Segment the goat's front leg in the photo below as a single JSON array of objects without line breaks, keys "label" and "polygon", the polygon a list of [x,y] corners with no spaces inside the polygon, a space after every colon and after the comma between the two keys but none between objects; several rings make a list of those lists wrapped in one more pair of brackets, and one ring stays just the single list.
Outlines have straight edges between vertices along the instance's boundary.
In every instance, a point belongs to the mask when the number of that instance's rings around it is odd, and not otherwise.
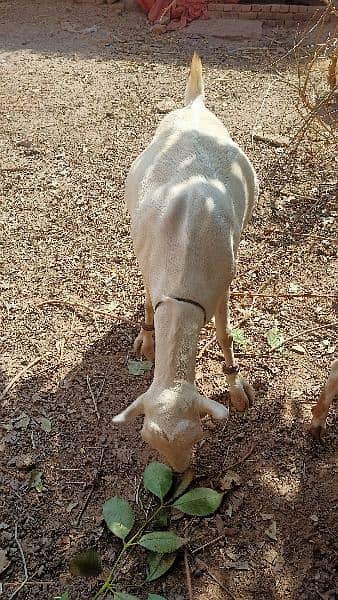
[{"label": "goat's front leg", "polygon": [[155,353],[154,350],[154,341],[153,337],[154,325],[154,312],[149,292],[146,286],[145,288],[145,319],[142,323],[140,332],[135,340],[134,345],[134,351],[138,357],[143,354],[148,360],[154,360]]},{"label": "goat's front leg", "polygon": [[313,418],[310,427],[310,431],[316,439],[320,440],[325,432],[326,428],[326,421],[329,409],[335,397],[338,397],[338,359],[331,364],[331,371],[327,381],[322,391],[318,402],[312,409]]},{"label": "goat's front leg", "polygon": [[252,402],[254,398],[254,389],[241,377],[238,366],[235,362],[233,348],[233,340],[231,332],[229,313],[229,289],[226,294],[225,300],[222,298],[219,302],[215,314],[216,334],[218,342],[224,355],[225,362],[224,371],[229,388],[230,397],[232,406],[239,412],[244,412]]}]

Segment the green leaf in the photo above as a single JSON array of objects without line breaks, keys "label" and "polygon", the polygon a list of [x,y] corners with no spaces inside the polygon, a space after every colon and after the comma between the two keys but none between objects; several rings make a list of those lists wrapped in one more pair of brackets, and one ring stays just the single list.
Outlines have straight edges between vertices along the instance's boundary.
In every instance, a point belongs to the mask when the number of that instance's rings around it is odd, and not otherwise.
[{"label": "green leaf", "polygon": [[134,524],[135,517],[132,509],[129,503],[120,497],[114,496],[104,503],[102,511],[103,517],[109,529],[118,537],[124,540],[131,530]]},{"label": "green leaf", "polygon": [[167,554],[155,553],[151,552],[148,558],[147,565],[147,574],[146,581],[149,582],[156,580],[169,570],[175,561],[176,555],[175,553]]},{"label": "green leaf", "polygon": [[97,577],[102,571],[102,564],[100,555],[94,550],[86,550],[74,556],[70,563],[70,570],[73,575],[78,575],[86,577]]},{"label": "green leaf", "polygon": [[114,600],[140,600],[139,597],[123,592],[114,592]]},{"label": "green leaf", "polygon": [[167,600],[166,598],[160,595],[156,594],[149,593],[148,596],[147,600]]},{"label": "green leaf", "polygon": [[144,483],[145,488],[156,496],[161,500],[163,499],[170,489],[172,484],[172,474],[171,470],[168,466],[156,461],[154,461],[148,465],[145,469],[143,477]]},{"label": "green leaf", "polygon": [[155,529],[162,529],[168,526],[170,514],[171,512],[170,507],[165,507],[161,509],[156,518],[154,519],[153,524]]},{"label": "green leaf", "polygon": [[193,480],[194,478],[194,472],[192,469],[188,469],[180,478],[177,482],[173,492],[172,499],[175,499],[182,495],[189,486]]},{"label": "green leaf", "polygon": [[214,513],[220,505],[224,495],[210,488],[195,488],[179,498],[174,502],[173,506],[182,512],[194,516],[205,516]]},{"label": "green leaf", "polygon": [[66,592],[65,592],[60,596],[55,597],[55,600],[69,600],[69,595],[67,590]]},{"label": "green leaf", "polygon": [[30,422],[30,417],[24,412],[22,412],[19,416],[13,419],[14,428],[17,429],[27,429],[28,426]]},{"label": "green leaf", "polygon": [[232,329],[232,336],[235,343],[240,346],[246,346],[247,342],[245,338],[245,335],[244,330],[243,330],[239,328],[236,328]]},{"label": "green leaf", "polygon": [[43,487],[42,478],[43,472],[36,469],[35,469],[30,472],[30,477],[29,484],[30,482],[30,487],[34,489],[39,493],[43,491]]},{"label": "green leaf", "polygon": [[154,364],[150,361],[141,361],[129,360],[128,363],[128,369],[129,373],[135,376],[139,376],[144,374],[145,372],[150,371],[153,365]]},{"label": "green leaf", "polygon": [[274,349],[281,347],[284,343],[285,339],[282,332],[279,331],[277,327],[274,327],[268,331],[266,335],[267,340],[271,348]]},{"label": "green leaf", "polygon": [[48,433],[50,432],[52,428],[52,424],[50,420],[49,419],[42,416],[38,416],[40,417],[35,417],[34,419],[40,426],[42,430]]},{"label": "green leaf", "polygon": [[139,541],[140,545],[153,552],[160,553],[171,553],[175,551],[179,548],[185,543],[185,539],[180,537],[173,531],[156,531],[143,535]]}]

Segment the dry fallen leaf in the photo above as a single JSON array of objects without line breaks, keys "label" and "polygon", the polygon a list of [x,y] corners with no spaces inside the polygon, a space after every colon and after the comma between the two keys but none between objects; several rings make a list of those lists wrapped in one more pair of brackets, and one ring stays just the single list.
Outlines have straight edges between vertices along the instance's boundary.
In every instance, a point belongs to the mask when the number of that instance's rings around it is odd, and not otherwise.
[{"label": "dry fallen leaf", "polygon": [[283,557],[279,555],[279,553],[274,549],[272,548],[267,550],[264,554],[264,558],[271,566],[274,572],[277,573],[281,571],[285,563]]},{"label": "dry fallen leaf", "polygon": [[319,520],[318,516],[315,514],[311,514],[313,515],[310,515],[309,519],[314,523],[317,524]]},{"label": "dry fallen leaf", "polygon": [[24,412],[17,417],[18,418],[13,419],[15,429],[27,429],[28,426],[30,422],[30,417]]},{"label": "dry fallen leaf", "polygon": [[242,504],[244,499],[244,492],[237,490],[239,491],[234,491],[232,495],[231,494],[231,499],[229,503],[228,508],[225,512],[225,515],[231,517],[233,513],[235,513]]},{"label": "dry fallen leaf", "polygon": [[235,472],[231,470],[229,470],[221,480],[220,482],[220,486],[223,491],[226,491],[231,489],[236,486],[239,486],[241,483],[241,477]]},{"label": "dry fallen leaf", "polygon": [[271,520],[275,517],[273,516],[275,515],[266,513],[261,513],[261,517],[263,521]]},{"label": "dry fallen leaf", "polygon": [[238,559],[238,555],[234,553],[231,549],[226,548],[225,547],[224,552],[227,556],[227,557],[233,561],[237,561]]},{"label": "dry fallen leaf", "polygon": [[48,418],[41,416],[39,416],[34,419],[39,426],[40,424],[41,429],[46,432],[48,433],[50,432],[52,428],[52,424],[50,420]]},{"label": "dry fallen leaf", "polygon": [[245,561],[228,561],[224,563],[225,568],[239,570],[244,570],[246,571],[251,569],[249,562],[244,560]]},{"label": "dry fallen leaf", "polygon": [[296,344],[291,347],[292,350],[300,354],[305,354],[306,352],[306,351],[304,347],[298,344]]},{"label": "dry fallen leaf", "polygon": [[69,503],[66,508],[67,512],[70,513],[77,505],[78,507],[78,502],[69,502]]},{"label": "dry fallen leaf", "polygon": [[0,550],[0,574],[4,572],[8,567],[10,565],[10,561],[7,556],[7,552],[5,550],[1,549]]},{"label": "dry fallen leaf", "polygon": [[276,525],[276,521],[272,521],[268,529],[265,530],[265,534],[271,539],[276,542],[277,538],[276,532],[277,534]]}]

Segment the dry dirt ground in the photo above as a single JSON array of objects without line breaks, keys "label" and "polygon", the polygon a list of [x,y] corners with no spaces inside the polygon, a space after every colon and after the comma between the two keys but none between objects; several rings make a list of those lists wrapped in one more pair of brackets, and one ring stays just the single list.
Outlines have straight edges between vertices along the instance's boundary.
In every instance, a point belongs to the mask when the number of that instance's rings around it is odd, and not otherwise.
[{"label": "dry dirt ground", "polygon": [[[329,145],[315,158],[309,142],[303,143],[293,157],[283,148],[250,140],[253,127],[270,136],[282,133],[292,137],[298,126],[295,97],[296,68],[291,54],[284,58],[293,36],[269,29],[260,41],[235,43],[183,31],[160,37],[151,34],[142,14],[122,13],[115,5],[13,0],[0,3],[1,217],[2,246],[1,319],[2,390],[17,374],[23,372],[2,399],[1,546],[11,563],[2,574],[2,596],[10,599],[24,577],[23,559],[14,536],[15,528],[27,564],[28,580],[15,598],[53,599],[67,589],[71,599],[91,599],[99,582],[69,575],[69,559],[77,549],[93,547],[101,552],[106,570],[120,545],[102,525],[101,506],[108,497],[118,493],[133,502],[144,466],[154,457],[139,436],[140,422],[122,429],[113,428],[110,418],[149,386],[151,373],[136,377],[128,373],[127,363],[143,312],[142,284],[130,241],[128,220],[123,207],[123,185],[130,163],[145,146],[165,111],[181,104],[192,49],[203,55],[208,103],[251,157],[262,183],[258,206],[242,241],[237,276],[232,289],[244,293],[232,297],[232,322],[241,321],[248,345],[237,349],[241,367],[256,389],[255,405],[243,416],[232,414],[226,426],[204,421],[207,439],[196,452],[194,464],[199,484],[218,488],[228,466],[244,457],[254,445],[251,455],[235,468],[243,483],[226,497],[217,517],[179,521],[175,526],[189,536],[191,550],[225,533],[225,537],[197,553],[208,569],[191,560],[194,599],[331,599],[337,597],[337,435],[335,409],[330,411],[324,446],[312,442],[306,429],[336,348],[337,303],[331,296],[337,292],[336,199],[337,159]],[[228,397],[222,370],[222,361],[209,323],[201,337],[196,381],[203,392],[226,403]],[[181,557],[168,575],[139,594],[145,599],[148,589],[165,595],[168,600],[188,600],[183,562]],[[132,592],[144,579],[144,554],[136,553],[123,567],[120,580],[123,589]],[[288,340],[283,350],[271,352],[265,334],[275,325]],[[104,457],[99,482],[80,521],[76,524],[104,448]],[[33,467],[42,473],[43,491],[38,492],[28,484]],[[323,294],[317,298],[291,296],[296,291]],[[276,522],[275,541],[264,532]],[[250,298],[245,291],[266,293],[269,297]],[[98,416],[91,396],[97,397]],[[228,510],[231,501],[235,505],[231,517]],[[278,61],[278,74],[270,66]],[[82,32],[95,25],[98,31]]]}]

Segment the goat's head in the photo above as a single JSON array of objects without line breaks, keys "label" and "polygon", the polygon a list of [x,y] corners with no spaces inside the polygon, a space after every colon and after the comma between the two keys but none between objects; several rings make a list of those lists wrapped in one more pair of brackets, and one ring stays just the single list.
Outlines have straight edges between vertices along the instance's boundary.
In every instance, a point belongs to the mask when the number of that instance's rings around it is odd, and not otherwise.
[{"label": "goat's head", "polygon": [[165,457],[167,461],[176,471],[183,472],[189,465],[194,445],[204,437],[200,421],[200,416],[207,414],[218,420],[226,418],[228,414],[228,409],[219,403],[209,399],[199,393],[196,387],[186,382],[178,382],[175,386],[169,389],[160,390],[153,384],[146,393],[137,398],[129,407],[113,419],[113,423],[126,423],[140,414],[145,414],[142,432],[143,439],[152,447]]}]

